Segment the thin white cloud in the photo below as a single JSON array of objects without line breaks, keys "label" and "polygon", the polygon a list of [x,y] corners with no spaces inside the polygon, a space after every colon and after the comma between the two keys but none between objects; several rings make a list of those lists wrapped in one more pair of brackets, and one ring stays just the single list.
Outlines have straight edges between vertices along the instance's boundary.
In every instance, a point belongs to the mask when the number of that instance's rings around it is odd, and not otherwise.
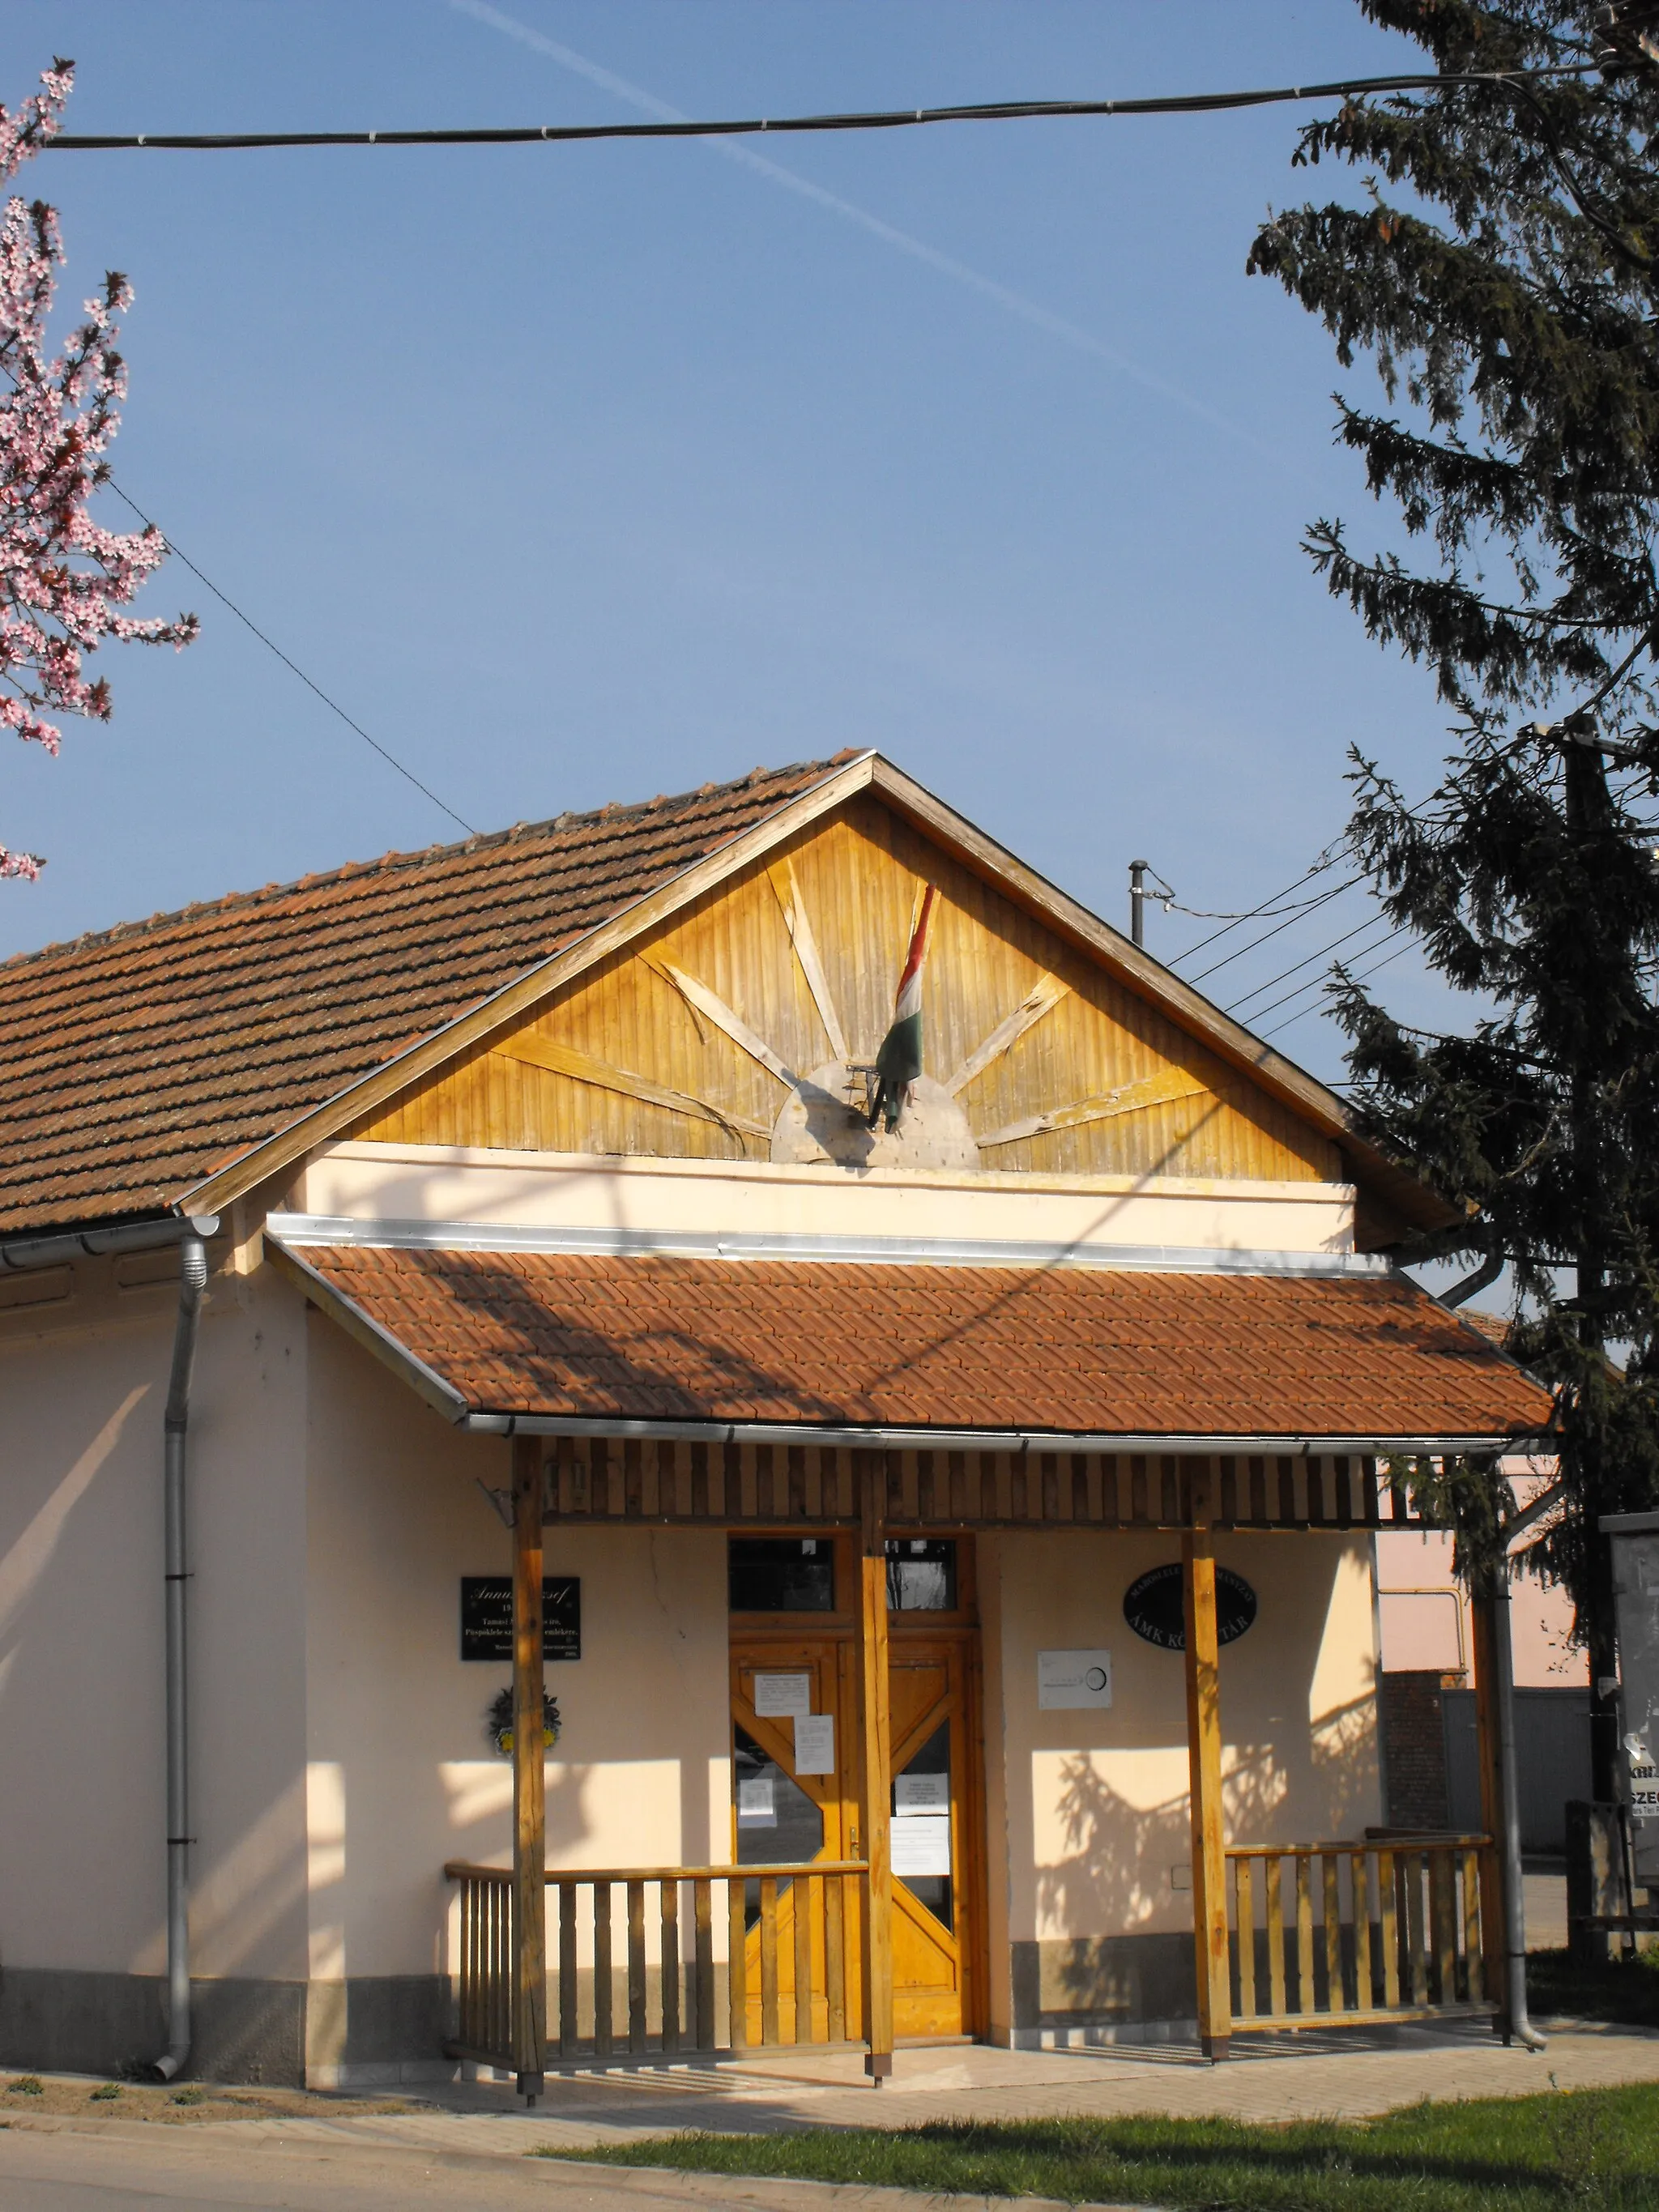
[{"label": "thin white cloud", "polygon": [[[844,198],[732,139],[701,141],[706,148],[857,226],[870,235],[983,297],[1024,322],[1084,352],[1212,428],[1282,466],[1283,456],[1243,427],[1181,386],[1152,371],[1092,333]],[[449,0],[450,7],[531,49],[635,109],[661,121],[682,122],[690,119],[682,111],[483,0]]]}]

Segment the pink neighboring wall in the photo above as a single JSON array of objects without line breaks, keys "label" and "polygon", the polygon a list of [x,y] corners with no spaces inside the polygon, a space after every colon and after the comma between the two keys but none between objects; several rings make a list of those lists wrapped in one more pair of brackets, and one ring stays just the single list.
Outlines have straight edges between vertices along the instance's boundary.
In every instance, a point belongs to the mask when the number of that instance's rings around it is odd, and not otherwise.
[{"label": "pink neighboring wall", "polygon": [[[1452,1540],[1445,1535],[1383,1530],[1377,1534],[1376,1549],[1382,1668],[1387,1672],[1425,1669],[1472,1675],[1472,1644],[1468,1602],[1452,1572]],[[1588,1683],[1585,1656],[1570,1645],[1572,1609],[1567,1593],[1522,1575],[1515,1581],[1512,1601],[1512,1633],[1516,1683],[1522,1687],[1565,1687]],[[1516,1457],[1502,1462],[1519,1504],[1524,1505],[1555,1477],[1554,1461]]]}]

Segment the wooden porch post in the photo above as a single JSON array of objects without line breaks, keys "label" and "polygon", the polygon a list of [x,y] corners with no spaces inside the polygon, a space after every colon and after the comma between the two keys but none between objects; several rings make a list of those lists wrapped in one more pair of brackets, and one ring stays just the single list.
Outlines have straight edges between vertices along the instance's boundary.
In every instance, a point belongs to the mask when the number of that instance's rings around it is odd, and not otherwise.
[{"label": "wooden porch post", "polygon": [[1203,2055],[1216,2062],[1228,2057],[1231,2035],[1231,1990],[1221,1775],[1218,1636],[1215,1602],[1215,1568],[1207,1504],[1201,1496],[1201,1477],[1194,1482],[1194,1528],[1183,1536],[1182,1550],[1192,1860],[1191,1867],[1200,2039]]},{"label": "wooden porch post", "polygon": [[543,2094],[545,2041],[545,1858],[543,1617],[542,1444],[532,1437],[512,1439],[512,1490],[514,1514],[514,1944],[513,2040],[517,2091],[532,2105]]},{"label": "wooden porch post", "polygon": [[880,1493],[885,1477],[881,1454],[872,1451],[865,1455],[860,1484],[861,1524],[859,1656],[861,1725],[860,1774],[864,1856],[869,1867],[866,1909],[863,1917],[863,1968],[867,2036],[866,2070],[877,2087],[893,2071],[892,1887],[890,1856],[890,1721],[885,1545]]}]

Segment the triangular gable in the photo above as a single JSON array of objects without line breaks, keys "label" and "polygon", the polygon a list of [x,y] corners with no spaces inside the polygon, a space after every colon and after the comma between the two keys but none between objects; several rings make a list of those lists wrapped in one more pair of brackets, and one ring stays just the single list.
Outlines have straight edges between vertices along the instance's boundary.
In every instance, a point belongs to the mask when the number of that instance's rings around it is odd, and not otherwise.
[{"label": "triangular gable", "polygon": [[[1234,1069],[1102,962],[1072,944],[867,788],[741,868],[352,1128],[361,1140],[575,1154],[799,1161],[834,1141],[868,1164],[1055,1173],[1337,1181],[1343,1172],[1334,1140]],[[894,988],[920,892],[936,889],[924,985],[925,1077],[896,1139],[864,1129],[843,1105],[866,1097],[869,1068],[893,1016]]]},{"label": "triangular gable", "polygon": [[1443,1220],[1440,1202],[1352,1136],[1343,1103],[876,755],[861,756],[538,967],[191,1194],[191,1206],[217,1207],[334,1137],[508,1149],[766,1159],[793,1083],[835,1062],[871,1060],[884,1028],[919,884],[939,885],[927,988],[927,1071],[965,1115],[982,1167],[1016,1170],[1333,1181],[1356,1173],[1383,1210],[1373,1241],[1397,1233],[1397,1219]]}]

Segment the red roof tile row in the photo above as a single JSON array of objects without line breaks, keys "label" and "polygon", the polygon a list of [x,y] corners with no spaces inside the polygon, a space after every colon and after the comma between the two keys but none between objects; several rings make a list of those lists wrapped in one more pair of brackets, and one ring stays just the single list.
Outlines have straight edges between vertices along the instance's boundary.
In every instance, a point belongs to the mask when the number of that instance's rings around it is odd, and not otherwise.
[{"label": "red roof tile row", "polygon": [[1189,1273],[613,1257],[297,1246],[301,1261],[480,1412],[656,1419],[1009,1429],[1168,1436],[1497,1437],[1537,1431],[1551,1417],[1550,1396],[1475,1331],[1399,1276],[1280,1277]]},{"label": "red roof tile row", "polygon": [[217,1167],[353,1083],[819,782],[850,752],[631,807],[611,807],[336,871],[154,918],[0,963],[0,1235],[163,1209]]}]

